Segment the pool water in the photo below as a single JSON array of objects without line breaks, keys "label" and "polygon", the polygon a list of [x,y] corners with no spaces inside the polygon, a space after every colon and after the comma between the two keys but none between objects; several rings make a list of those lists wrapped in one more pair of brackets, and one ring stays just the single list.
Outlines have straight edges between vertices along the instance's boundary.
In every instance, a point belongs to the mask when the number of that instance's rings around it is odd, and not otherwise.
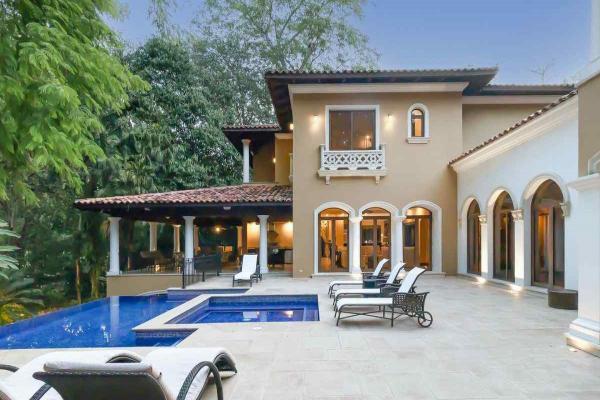
[{"label": "pool water", "polygon": [[168,322],[171,324],[193,324],[216,323],[255,322],[284,322],[319,321],[318,300],[316,295],[266,295],[262,296],[232,296],[212,297],[194,308]]},{"label": "pool water", "polygon": [[159,315],[185,302],[188,298],[179,297],[175,300],[170,299],[165,295],[153,295],[149,296],[129,296],[111,297],[64,309],[0,327],[0,349],[53,348],[108,347],[158,346],[170,346],[182,340],[188,333],[180,333],[166,337],[151,337],[137,338],[132,328]]}]

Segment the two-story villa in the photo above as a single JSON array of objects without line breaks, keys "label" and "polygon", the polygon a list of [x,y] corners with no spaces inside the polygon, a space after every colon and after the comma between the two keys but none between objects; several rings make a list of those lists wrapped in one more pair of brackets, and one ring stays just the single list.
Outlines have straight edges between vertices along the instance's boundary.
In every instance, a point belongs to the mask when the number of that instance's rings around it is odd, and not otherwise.
[{"label": "two-story villa", "polygon": [[[591,352],[600,350],[600,112],[600,31],[596,40],[590,64],[577,85],[493,85],[496,68],[432,70],[338,71],[272,71],[265,74],[278,124],[224,127],[223,132],[243,156],[242,185],[171,192],[77,200],[76,208],[104,212],[110,219],[110,265],[107,280],[108,294],[132,294],[180,285],[186,264],[211,254],[218,259],[223,271],[238,265],[241,254],[257,252],[262,273],[285,272],[297,277],[370,271],[381,258],[423,267],[435,274],[458,274],[541,292],[553,287],[579,290],[579,318],[572,323],[568,341]],[[119,223],[121,218],[148,222],[149,247],[141,253],[137,264],[120,252]]]}]

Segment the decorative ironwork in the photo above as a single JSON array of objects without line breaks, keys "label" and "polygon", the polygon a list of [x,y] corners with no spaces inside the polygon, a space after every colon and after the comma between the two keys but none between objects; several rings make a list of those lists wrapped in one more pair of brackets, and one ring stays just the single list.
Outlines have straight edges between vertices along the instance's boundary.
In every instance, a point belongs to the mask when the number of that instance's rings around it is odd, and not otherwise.
[{"label": "decorative ironwork", "polygon": [[321,169],[326,171],[347,170],[381,170],[385,169],[385,153],[383,149],[379,150],[362,150],[340,151],[335,151],[325,150],[325,146],[321,146]]}]

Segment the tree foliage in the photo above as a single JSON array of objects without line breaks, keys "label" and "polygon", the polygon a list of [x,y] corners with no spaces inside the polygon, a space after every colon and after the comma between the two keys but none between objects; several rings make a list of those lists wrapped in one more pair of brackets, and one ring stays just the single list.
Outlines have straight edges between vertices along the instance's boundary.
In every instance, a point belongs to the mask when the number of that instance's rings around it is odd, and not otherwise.
[{"label": "tree foliage", "polygon": [[240,124],[273,121],[272,107],[263,77],[266,70],[304,70],[372,67],[377,60],[378,54],[368,46],[368,37],[353,25],[353,20],[361,17],[364,0],[207,0],[196,23],[200,35],[195,38],[201,62],[214,67],[218,85],[228,87],[217,89],[229,92],[236,120]]},{"label": "tree foliage", "polygon": [[97,160],[103,155],[94,138],[103,128],[99,117],[108,110],[119,111],[127,104],[129,90],[144,88],[142,80],[129,72],[111,52],[120,43],[105,22],[102,15],[117,15],[116,3],[112,0],[4,0],[0,6],[0,126],[0,200],[6,200],[10,192],[31,202],[36,198],[28,183],[29,176],[50,169],[71,186],[78,188],[82,186],[79,171],[85,168],[85,159]]}]

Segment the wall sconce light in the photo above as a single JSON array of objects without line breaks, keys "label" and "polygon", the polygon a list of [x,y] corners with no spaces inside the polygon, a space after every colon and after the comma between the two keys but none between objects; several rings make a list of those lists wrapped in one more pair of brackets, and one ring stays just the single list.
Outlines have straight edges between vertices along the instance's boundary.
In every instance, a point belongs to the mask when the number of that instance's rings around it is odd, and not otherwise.
[{"label": "wall sconce light", "polygon": [[295,124],[291,123],[289,125],[289,130],[292,131],[294,130],[294,125]]},{"label": "wall sconce light", "polygon": [[276,161],[276,159],[277,158],[273,157],[272,161],[275,165]]}]

